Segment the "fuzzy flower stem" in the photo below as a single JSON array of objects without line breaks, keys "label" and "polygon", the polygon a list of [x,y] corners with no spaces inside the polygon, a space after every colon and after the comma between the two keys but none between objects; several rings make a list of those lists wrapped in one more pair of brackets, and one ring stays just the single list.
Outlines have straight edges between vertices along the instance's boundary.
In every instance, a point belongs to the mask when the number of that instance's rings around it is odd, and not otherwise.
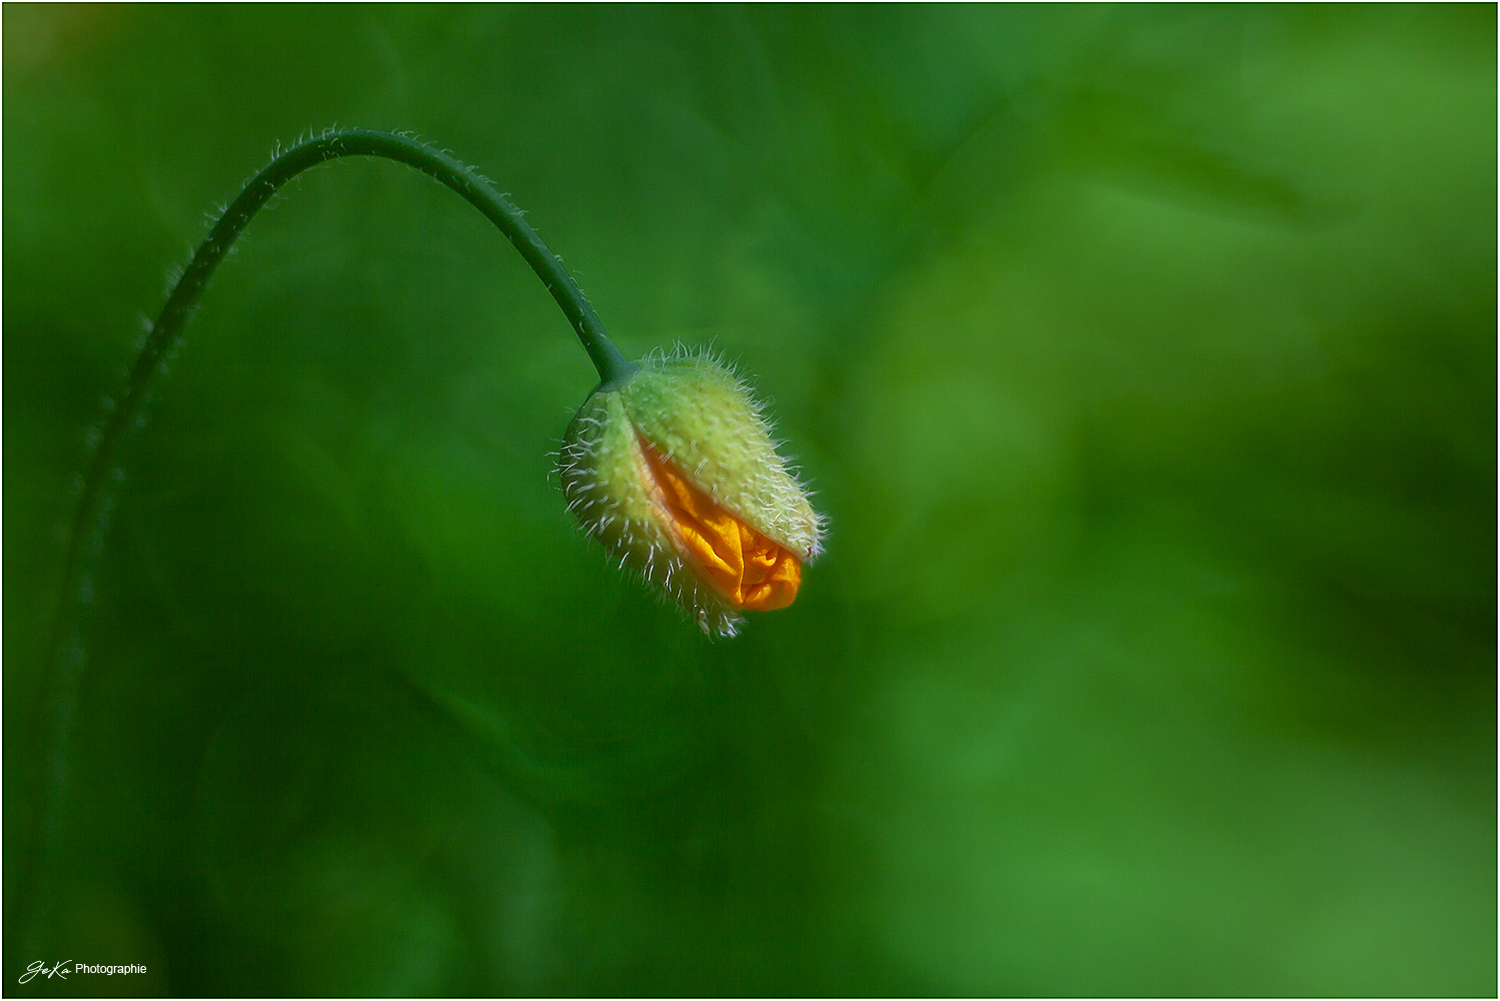
[{"label": "fuzzy flower stem", "polygon": [[283,184],[310,167],[345,156],[374,156],[409,164],[454,190],[498,227],[545,284],[573,326],[606,387],[622,383],[638,369],[618,351],[575,281],[515,206],[473,170],[447,154],[403,135],[364,129],[332,130],[289,148],[251,179],[216,223],[171,292],[130,371],[124,388],[114,402],[82,483],[65,559],[61,603],[43,667],[42,728],[37,734],[39,790],[33,799],[31,842],[19,892],[25,956],[37,953],[40,911],[47,907],[44,875],[60,823],[67,772],[68,753],[84,659],[82,619],[93,598],[89,568],[102,548],[116,486],[124,477],[115,463],[120,447],[137,424],[149,392],[217,266],[251,218]]}]

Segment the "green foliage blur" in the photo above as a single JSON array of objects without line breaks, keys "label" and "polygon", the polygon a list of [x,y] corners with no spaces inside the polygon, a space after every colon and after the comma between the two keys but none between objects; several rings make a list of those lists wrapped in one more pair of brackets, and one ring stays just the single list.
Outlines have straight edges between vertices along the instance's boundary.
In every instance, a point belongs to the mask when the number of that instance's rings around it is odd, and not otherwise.
[{"label": "green foliage blur", "polygon": [[[723,994],[1488,995],[1496,992],[1496,11],[1494,7],[6,6],[3,11],[5,992],[9,994]],[[548,456],[595,379],[564,318],[510,246],[470,207],[414,170],[353,158],[309,171],[258,217],[214,281],[124,460],[126,475],[100,569],[40,955],[19,955],[15,890],[35,776],[39,676],[86,437],[122,380],[141,326],[213,217],[279,144],[334,124],[410,130],[452,151],[508,191],[574,272],[627,357],[675,343],[715,346],[751,376],[832,525],[793,608],[752,618],[741,639],[714,642],[612,566],[568,521]],[[33,960],[146,965],[146,975],[16,981]]]}]

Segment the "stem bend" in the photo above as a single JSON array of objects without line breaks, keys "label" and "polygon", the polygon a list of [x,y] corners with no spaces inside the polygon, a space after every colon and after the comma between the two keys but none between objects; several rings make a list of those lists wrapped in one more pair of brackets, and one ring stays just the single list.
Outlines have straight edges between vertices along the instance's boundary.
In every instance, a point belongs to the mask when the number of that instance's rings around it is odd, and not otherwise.
[{"label": "stem bend", "polygon": [[37,785],[28,856],[18,893],[24,954],[35,954],[41,916],[47,908],[45,875],[61,818],[72,729],[84,661],[83,612],[93,602],[89,566],[102,547],[116,485],[123,477],[115,462],[120,446],[134,427],[164,358],[171,353],[215,269],[253,216],[283,184],[310,167],[345,156],[382,157],[412,166],[455,191],[496,225],[538,275],[570,321],[605,385],[623,381],[637,370],[615,347],[575,281],[515,206],[480,175],[451,156],[404,135],[367,129],[331,130],[281,152],[248,183],[220,217],[173,288],[130,371],[124,390],[114,401],[83,480],[65,558],[62,596],[45,657],[39,721]]}]

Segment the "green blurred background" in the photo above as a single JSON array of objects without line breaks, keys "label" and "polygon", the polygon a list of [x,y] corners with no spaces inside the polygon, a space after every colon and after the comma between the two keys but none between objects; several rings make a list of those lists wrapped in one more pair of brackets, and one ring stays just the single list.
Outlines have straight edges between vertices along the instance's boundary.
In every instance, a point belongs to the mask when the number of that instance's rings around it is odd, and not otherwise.
[{"label": "green blurred background", "polygon": [[[1496,9],[1463,7],[4,7],[4,17],[4,487],[5,991],[14,994],[1495,994],[1496,978]],[[41,661],[84,444],[167,278],[274,145],[333,124],[414,130],[495,178],[570,265],[625,353],[712,343],[753,377],[832,524],[797,604],[716,643],[609,566],[566,517],[548,456],[595,377],[556,306],[503,238],[448,190],[389,162],[342,160],[292,182],[217,275],[135,442],[101,567],[41,956],[18,955],[16,897]],[[146,976],[15,982],[37,959],[147,964]]]}]

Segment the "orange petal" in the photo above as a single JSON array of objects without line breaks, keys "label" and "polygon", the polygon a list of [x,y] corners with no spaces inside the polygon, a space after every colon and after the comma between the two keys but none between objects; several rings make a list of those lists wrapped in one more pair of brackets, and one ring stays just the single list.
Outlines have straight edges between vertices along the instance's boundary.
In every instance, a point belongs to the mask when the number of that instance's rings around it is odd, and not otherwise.
[{"label": "orange petal", "polygon": [[800,584],[800,561],[796,555],[716,503],[642,437],[640,444],[648,469],[660,491],[666,511],[694,569],[736,607],[751,610],[774,610],[792,604]]}]

